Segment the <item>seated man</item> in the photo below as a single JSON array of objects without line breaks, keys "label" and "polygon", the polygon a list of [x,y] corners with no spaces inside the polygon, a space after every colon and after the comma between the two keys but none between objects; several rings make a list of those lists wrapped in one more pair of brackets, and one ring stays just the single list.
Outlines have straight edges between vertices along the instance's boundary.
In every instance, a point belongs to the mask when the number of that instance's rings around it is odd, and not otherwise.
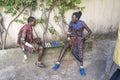
[{"label": "seated man", "polygon": [[[80,20],[79,20],[82,14],[81,11],[79,12],[74,12],[72,15],[72,21],[70,22],[68,31],[70,34],[69,33],[70,37],[68,37],[68,39],[61,51],[60,55],[56,63],[53,67],[53,70],[57,70],[60,66],[61,60],[63,56],[64,56],[67,49],[72,46],[72,53],[76,59],[80,62],[80,74],[82,75],[86,75],[86,74],[83,64],[83,52],[84,42],[87,37],[89,37],[92,32],[85,23],[84,21]],[[85,30],[88,32],[85,36],[84,31]]]},{"label": "seated man", "polygon": [[42,47],[42,42],[41,41],[37,39],[33,39],[32,27],[36,25],[36,19],[33,17],[29,17],[28,20],[28,24],[25,24],[20,30],[18,34],[18,43],[23,51],[24,53],[24,58],[26,61],[27,57],[27,52],[32,53],[30,52],[37,51],[38,51],[38,59],[35,64],[36,65],[41,68],[44,68],[45,66],[41,61],[44,49],[43,45]]}]

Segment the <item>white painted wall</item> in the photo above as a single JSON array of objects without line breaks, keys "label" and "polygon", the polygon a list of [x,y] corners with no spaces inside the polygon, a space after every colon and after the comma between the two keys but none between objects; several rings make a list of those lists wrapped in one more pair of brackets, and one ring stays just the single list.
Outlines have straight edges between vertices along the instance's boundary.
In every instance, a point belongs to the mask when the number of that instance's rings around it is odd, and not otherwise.
[{"label": "white painted wall", "polygon": [[83,2],[86,6],[86,11],[85,9],[84,15],[83,17],[88,24],[94,32],[94,33],[97,32],[103,33],[105,32],[109,32],[110,26],[112,30],[116,30],[116,29],[118,26],[120,22],[120,4],[119,6],[120,0],[84,0],[84,2]]},{"label": "white painted wall", "polygon": [[[120,23],[120,4],[119,6],[120,0],[82,0],[82,4],[80,4],[80,6],[84,6],[86,7],[81,18],[84,22],[85,21],[88,26],[92,29],[93,33],[104,33],[108,32],[112,30],[112,31],[116,31],[118,27],[118,26]],[[11,45],[16,45],[17,35],[17,34],[19,30],[22,26],[23,25],[15,22],[11,25],[11,29],[10,27],[9,32],[7,40],[7,44],[8,46]],[[8,23],[15,17],[11,17],[8,13],[7,15],[3,13],[4,9],[0,9],[0,11],[2,14],[4,18],[4,25],[7,29]],[[55,23],[53,19],[54,15],[53,11],[51,14],[50,21],[56,30],[60,33],[61,33],[61,31],[57,24]],[[70,10],[65,13],[65,18],[68,24],[71,19],[71,17],[72,13],[76,10]],[[43,32],[40,24],[39,24],[37,25],[36,26],[36,31],[38,32],[39,36],[43,37],[42,36]],[[40,10],[37,10],[34,14],[35,17],[39,18],[41,17],[41,13]],[[54,38],[50,35],[49,34],[49,39],[53,39]],[[26,15],[21,15],[20,18],[21,18]],[[66,28],[67,30],[67,27]],[[56,37],[55,38],[56,40]]]},{"label": "white painted wall", "polygon": [[[110,27],[111,27],[114,32],[118,26],[120,22],[120,0],[82,0],[82,4],[79,6],[84,6],[86,7],[84,11],[83,12],[82,18],[81,19],[85,21],[90,28],[92,29],[93,33],[104,33],[109,31]],[[68,14],[72,13],[72,11],[70,12],[66,12],[67,20],[69,21],[70,19],[70,15],[68,18]]]}]

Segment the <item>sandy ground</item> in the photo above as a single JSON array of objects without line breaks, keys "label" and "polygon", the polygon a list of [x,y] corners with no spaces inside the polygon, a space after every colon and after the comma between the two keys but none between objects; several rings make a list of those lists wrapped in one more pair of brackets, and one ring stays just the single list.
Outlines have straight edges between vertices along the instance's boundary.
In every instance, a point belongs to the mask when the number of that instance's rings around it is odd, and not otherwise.
[{"label": "sandy ground", "polygon": [[[28,59],[24,64],[23,61],[23,53],[20,48],[15,48],[4,50],[0,50],[0,80],[103,80],[104,74],[109,68],[112,61],[112,54],[114,50],[115,42],[116,41],[108,40],[101,40],[99,41],[94,41],[93,43],[93,47],[92,51],[86,52],[84,54],[85,58],[84,59],[84,64],[86,69],[87,75],[85,76],[81,76],[79,73],[79,64],[70,52],[71,51],[68,51],[66,56],[63,59],[61,66],[57,71],[53,71],[52,68],[52,67],[57,59],[58,56],[60,51],[60,48],[46,49],[43,59],[43,61],[46,65],[48,67],[44,68],[40,68],[36,66],[35,66],[34,62],[35,63],[37,59],[37,53],[33,54],[30,55]],[[116,70],[116,67],[114,67],[110,75]]]}]

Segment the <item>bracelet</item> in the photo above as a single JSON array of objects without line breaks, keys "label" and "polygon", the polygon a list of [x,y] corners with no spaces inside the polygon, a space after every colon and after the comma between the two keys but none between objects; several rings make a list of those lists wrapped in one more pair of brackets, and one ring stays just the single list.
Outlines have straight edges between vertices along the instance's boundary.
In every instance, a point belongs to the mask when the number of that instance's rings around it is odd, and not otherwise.
[{"label": "bracelet", "polygon": [[25,45],[29,47],[33,48],[33,47],[30,43],[26,42]]}]

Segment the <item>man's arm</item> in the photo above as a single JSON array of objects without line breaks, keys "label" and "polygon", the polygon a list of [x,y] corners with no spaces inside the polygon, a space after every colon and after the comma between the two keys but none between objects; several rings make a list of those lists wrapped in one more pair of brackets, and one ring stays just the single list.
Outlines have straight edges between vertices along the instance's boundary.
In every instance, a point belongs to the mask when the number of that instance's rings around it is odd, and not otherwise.
[{"label": "man's arm", "polygon": [[27,34],[27,30],[23,30],[21,38],[22,45],[23,43],[24,45],[26,41],[25,40]]},{"label": "man's arm", "polygon": [[21,40],[22,44],[23,44],[29,47],[33,48],[33,46],[29,43],[25,41],[25,39],[27,35],[27,30],[23,30]]}]

